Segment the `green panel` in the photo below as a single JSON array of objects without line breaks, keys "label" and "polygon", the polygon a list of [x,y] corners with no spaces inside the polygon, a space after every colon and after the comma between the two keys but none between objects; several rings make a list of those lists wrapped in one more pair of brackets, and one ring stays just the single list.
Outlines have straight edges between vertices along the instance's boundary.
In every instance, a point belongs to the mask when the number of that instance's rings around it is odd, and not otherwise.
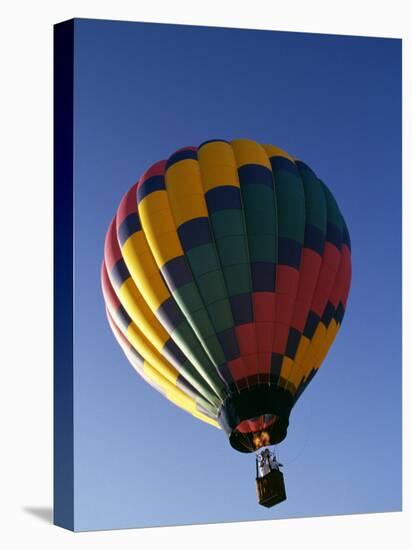
[{"label": "green panel", "polygon": [[273,190],[264,185],[247,185],[242,188],[242,193],[245,212],[245,217],[249,242],[249,249],[252,257],[251,241],[250,237],[256,235],[272,235],[273,242],[277,242],[277,227],[276,204]]},{"label": "green panel", "polygon": [[192,249],[186,253],[186,257],[188,260],[191,269],[195,278],[205,273],[219,269],[219,266],[213,244],[204,244],[206,245],[199,246]]},{"label": "green panel", "polygon": [[335,199],[327,187],[322,183],[325,195],[326,200],[327,212],[327,221],[332,223],[336,225],[342,232],[343,228],[343,222],[341,214]]},{"label": "green panel", "polygon": [[303,169],[298,168],[303,182],[305,198],[305,202],[306,224],[310,224],[320,229],[324,234],[326,231],[327,215],[325,194],[322,184],[311,170]]},{"label": "green panel", "polygon": [[190,312],[195,311],[203,307],[204,307],[201,298],[194,282],[190,282],[173,291],[173,296],[180,308],[187,316]]},{"label": "green panel", "polygon": [[218,365],[222,365],[226,362],[224,354],[222,349],[220,343],[215,335],[212,336],[206,339],[206,344],[207,348],[210,352],[216,359]]},{"label": "green panel", "polygon": [[[188,323],[184,321],[172,332],[171,337],[186,356],[188,360],[183,363],[182,368],[182,372],[187,380],[197,387],[201,386],[201,392],[210,402],[218,404],[219,400],[216,396],[220,396],[220,399],[224,398],[225,391],[223,382],[218,375],[215,367],[208,356]],[[216,394],[212,392],[211,387]]]},{"label": "green panel", "polygon": [[219,270],[213,272],[207,273],[198,278],[196,281],[201,295],[206,305],[222,299],[226,297],[226,290],[223,277],[221,271]]},{"label": "green panel", "polygon": [[214,213],[210,216],[213,232],[216,240],[223,236],[232,235],[243,235],[245,230],[242,212],[236,209],[226,209]]},{"label": "green panel", "polygon": [[242,263],[247,263],[249,259],[248,256],[247,241],[245,237],[237,235],[238,236],[231,236],[220,238],[217,242],[217,246],[222,266],[227,266]]},{"label": "green panel", "polygon": [[190,349],[198,345],[198,341],[194,333],[186,320],[183,320],[171,333],[171,337],[178,345],[182,350],[189,348]]},{"label": "green panel", "polygon": [[208,306],[208,311],[210,316],[213,320],[217,333],[229,328],[233,327],[234,323],[230,303],[227,299],[225,299],[216,302]]},{"label": "green panel", "polygon": [[[220,344],[214,335],[207,338],[202,338],[200,334],[196,333],[198,340],[188,323],[184,321],[173,331],[172,336],[176,343],[181,349],[192,363],[197,365],[204,377],[215,390],[220,397],[224,392],[224,385],[219,376],[216,370],[217,365],[221,364],[221,358],[224,352],[220,349],[219,351]],[[213,342],[212,349],[209,345],[209,340]]]},{"label": "green panel", "polygon": [[278,209],[278,223],[279,237],[293,239],[302,244],[304,240],[305,218],[305,199],[303,185],[300,179],[284,171],[276,173],[275,183]]},{"label": "green panel", "polygon": [[214,329],[211,322],[209,316],[204,308],[191,313],[191,321],[197,328],[202,335],[203,338],[206,338],[213,334],[214,334]]},{"label": "green panel", "polygon": [[249,244],[250,258],[252,262],[270,262],[277,263],[277,241],[274,235],[249,235]]},{"label": "green panel", "polygon": [[224,270],[229,295],[231,296],[252,291],[252,285],[251,281],[250,268],[249,264],[237,264],[239,265],[226,267]]}]

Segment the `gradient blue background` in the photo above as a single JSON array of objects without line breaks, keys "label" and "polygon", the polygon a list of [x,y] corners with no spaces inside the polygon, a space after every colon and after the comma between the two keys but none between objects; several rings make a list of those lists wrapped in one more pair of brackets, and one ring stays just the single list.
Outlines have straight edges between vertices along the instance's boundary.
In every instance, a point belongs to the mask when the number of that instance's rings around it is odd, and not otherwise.
[{"label": "gradient blue background", "polygon": [[[75,455],[75,529],[83,530],[391,511],[401,509],[401,40],[83,20],[75,20],[75,371],[74,375]],[[278,145],[308,163],[332,190],[346,219],[352,238],[353,282],[345,320],[336,341],[321,370],[292,412],[288,439],[277,448],[284,467],[288,500],[269,511],[256,503],[254,457],[233,451],[220,431],[202,423],[170,404],[139,378],[115,342],[106,321],[99,280],[105,232],[122,196],[150,164],[169,155],[177,148],[217,137],[228,139],[244,137]]]}]

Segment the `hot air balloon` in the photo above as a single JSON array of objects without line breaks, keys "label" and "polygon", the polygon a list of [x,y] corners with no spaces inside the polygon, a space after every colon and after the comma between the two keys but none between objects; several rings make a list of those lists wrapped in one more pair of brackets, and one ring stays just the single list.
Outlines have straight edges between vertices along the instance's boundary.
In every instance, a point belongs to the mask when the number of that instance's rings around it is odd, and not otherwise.
[{"label": "hot air balloon", "polygon": [[167,159],[154,163],[123,197],[106,234],[101,280],[108,321],[117,340],[130,362],[143,378],[172,402],[201,420],[224,431],[233,449],[246,453],[256,452],[256,480],[259,503],[269,507],[285,499],[283,476],[273,452],[267,449],[286,438],[291,410],[318,370],[338,332],[345,312],[351,277],[350,239],[345,221],[331,192],[306,164],[277,147],[243,139],[228,141],[215,139],[197,146],[179,149]]}]

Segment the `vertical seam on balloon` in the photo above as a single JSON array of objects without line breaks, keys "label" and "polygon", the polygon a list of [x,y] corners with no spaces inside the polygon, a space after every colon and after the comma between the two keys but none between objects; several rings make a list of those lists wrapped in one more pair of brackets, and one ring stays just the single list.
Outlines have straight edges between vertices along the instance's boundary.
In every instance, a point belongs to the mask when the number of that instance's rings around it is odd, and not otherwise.
[{"label": "vertical seam on balloon", "polygon": [[[258,348],[257,345],[256,322],[255,308],[254,304],[253,295],[253,281],[251,269],[251,260],[249,244],[249,238],[247,225],[246,220],[244,201],[243,197],[242,186],[239,175],[239,168],[237,160],[235,151],[233,149],[232,142],[229,143],[236,161],[236,169],[238,174],[239,180],[239,194],[241,206],[241,214],[245,237],[248,262],[249,270],[250,292],[252,306],[253,320],[252,324],[253,326],[253,332],[255,341],[256,357],[256,363],[258,360],[258,356],[257,352]],[[256,371],[256,376],[259,376],[257,369]],[[250,387],[249,382],[248,383],[248,387]],[[246,378],[248,379],[248,375]]]},{"label": "vertical seam on balloon", "polygon": [[[205,191],[204,182],[202,178],[202,172],[200,159],[198,158],[199,171],[201,186],[202,184],[203,195],[206,207],[209,227],[210,232],[213,245],[213,248],[216,260],[219,266],[222,277],[224,283],[225,293],[229,306],[232,319],[232,325],[235,335],[239,351],[239,357],[243,362],[243,358],[240,352],[240,348],[238,339],[235,330],[234,331],[235,325],[234,318],[232,308],[229,297],[228,288],[226,278],[220,258],[220,255],[218,251],[214,232],[212,223],[210,219],[209,212],[205,195]],[[237,383],[234,381],[239,394],[240,390]],[[240,195],[240,188],[239,193]],[[225,362],[228,363],[228,361]]]},{"label": "vertical seam on balloon", "polygon": [[[206,306],[194,276],[190,265],[186,257],[186,254],[181,241],[178,231],[175,214],[171,206],[168,194],[167,183],[167,168],[164,174],[164,178],[166,190],[166,195],[169,208],[171,214],[173,219],[176,235],[177,238],[183,251],[183,258],[186,265],[191,274],[193,282],[204,310],[212,326],[214,325],[211,321],[209,313],[207,310]],[[219,377],[221,378],[219,371],[219,366],[215,360],[209,354],[208,350],[205,348],[206,352],[210,358],[212,363],[214,366]],[[196,330],[193,326],[190,320],[182,310],[183,315],[186,317],[187,321],[197,336]],[[213,326],[216,339],[217,339],[216,331]],[[227,383],[227,380],[223,380],[224,383]],[[220,342],[218,341],[220,347]],[[223,348],[222,353],[223,355]]]},{"label": "vertical seam on balloon", "polygon": [[[301,173],[296,164],[295,160],[293,160],[293,164],[295,165],[299,178],[304,197],[304,214],[305,218],[304,223],[304,228],[303,243],[301,247],[301,254],[298,272],[298,276],[297,287],[295,296],[294,300],[292,313],[286,345],[287,346],[296,308],[296,301],[298,294],[301,281],[301,268],[303,251],[305,243],[305,234],[307,214],[306,209],[306,196],[304,182]],[[287,390],[290,385],[289,381],[291,377],[292,372],[295,366],[295,357],[293,357],[291,366],[289,372],[288,378],[286,381],[285,390]],[[283,357],[284,359],[286,356],[286,348]]]},{"label": "vertical seam on balloon", "polygon": [[[321,185],[322,190],[325,196],[326,216],[326,229],[328,224],[329,218],[329,210],[326,196],[327,192],[325,191],[326,185],[317,177]],[[322,255],[322,259],[316,283],[314,287],[314,292],[312,296],[310,311],[313,303],[313,299],[316,293],[317,287],[318,289],[319,278],[324,262],[324,252]],[[302,358],[302,364],[305,359],[312,344],[312,338]],[[311,373],[313,369],[310,369],[308,372],[303,374],[303,377],[299,385],[306,379],[307,380]],[[339,266],[337,271],[336,271],[333,284],[334,284],[339,271],[340,264],[342,256],[342,252],[339,261]],[[316,327],[315,333],[322,319],[320,318]],[[302,392],[297,395],[296,401],[299,398]],[[325,238],[325,245],[326,243],[327,232]]]},{"label": "vertical seam on balloon", "polygon": [[[268,165],[270,166],[270,171],[272,175],[274,198],[275,221],[276,225],[276,245],[277,249],[275,269],[275,281],[273,313],[273,326],[271,342],[271,349],[273,350],[273,346],[275,338],[276,314],[276,277],[277,267],[279,264],[279,227],[278,204],[278,200],[276,188],[276,184],[275,175],[273,171],[269,156],[267,152],[263,146],[260,146],[263,152],[268,161]],[[269,385],[271,385],[271,379],[269,376]],[[271,353],[271,363],[272,361],[272,357],[273,351]],[[270,366],[270,377],[271,375],[271,364]],[[278,379],[276,385],[278,385],[279,381]],[[279,378],[280,380],[280,370],[279,372]]]}]

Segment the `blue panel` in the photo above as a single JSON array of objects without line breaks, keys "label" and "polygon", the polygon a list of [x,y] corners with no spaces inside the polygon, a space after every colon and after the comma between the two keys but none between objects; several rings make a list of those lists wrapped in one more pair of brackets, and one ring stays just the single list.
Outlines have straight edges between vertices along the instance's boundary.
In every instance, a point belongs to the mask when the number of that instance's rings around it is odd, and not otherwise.
[{"label": "blue panel", "polygon": [[183,315],[176,303],[173,297],[168,297],[170,298],[166,299],[156,312],[157,317],[166,328],[167,332],[172,332],[184,319]]},{"label": "blue panel", "polygon": [[197,152],[190,149],[184,149],[186,150],[179,151],[170,156],[166,164],[166,170],[178,162],[189,159],[196,160],[197,160]]},{"label": "blue panel", "polygon": [[291,327],[289,331],[288,339],[286,349],[285,355],[293,359],[295,356],[301,336],[301,332],[296,329],[292,327]]},{"label": "blue panel", "polygon": [[187,252],[193,248],[212,242],[212,238],[210,230],[209,221],[207,217],[200,218],[195,218],[180,225],[177,231],[184,251]]},{"label": "blue panel", "polygon": [[238,326],[244,324],[253,322],[253,308],[251,294],[249,293],[243,293],[245,294],[240,294],[229,297],[232,312],[235,325]]},{"label": "blue panel", "polygon": [[183,365],[186,361],[186,357],[180,349],[172,339],[169,339],[165,344],[162,350],[162,355],[172,364],[176,366]]},{"label": "blue panel", "polygon": [[281,171],[286,171],[298,177],[299,177],[299,172],[297,167],[295,163],[288,159],[284,157],[280,156],[275,156],[270,158],[272,169],[274,173]]},{"label": "blue panel", "polygon": [[110,275],[110,280],[113,286],[116,290],[120,288],[120,286],[131,276],[124,261],[122,257],[116,263],[111,270]]},{"label": "blue panel", "polygon": [[179,256],[170,260],[161,268],[161,272],[169,288],[172,292],[177,289],[186,284],[193,281],[192,274],[187,264],[186,260],[184,256]]},{"label": "blue panel", "polygon": [[310,310],[308,315],[303,333],[303,335],[309,339],[313,339],[312,338],[320,320],[319,316],[312,311]]},{"label": "blue panel", "polygon": [[328,222],[327,225],[327,229],[326,240],[332,244],[339,250],[341,250],[342,246],[342,236],[343,238],[342,232],[334,223]]},{"label": "blue panel", "polygon": [[222,347],[226,360],[229,361],[233,360],[239,357],[240,353],[234,328],[233,327],[217,333],[217,337]]},{"label": "blue panel", "polygon": [[137,191],[137,203],[139,204],[145,197],[153,192],[162,190],[166,190],[164,176],[160,176],[156,175],[158,176],[153,176],[145,180],[142,184],[138,186]]},{"label": "blue panel", "polygon": [[264,166],[255,164],[248,164],[238,168],[239,179],[241,185],[258,184],[262,184],[274,189],[274,184],[272,172],[270,169]]},{"label": "blue panel", "polygon": [[304,243],[304,247],[312,250],[316,252],[321,256],[323,254],[325,238],[325,234],[317,227],[311,224],[306,224],[305,228]]},{"label": "blue panel", "polygon": [[221,210],[230,209],[241,209],[241,197],[239,188],[231,185],[226,186],[220,186],[210,190],[205,195],[208,209],[210,214]]},{"label": "blue panel", "polygon": [[299,269],[300,265],[301,253],[301,244],[293,239],[291,239],[280,237],[278,240],[278,263],[282,265],[287,265],[294,268]]},{"label": "blue panel", "polygon": [[137,212],[128,215],[119,226],[117,234],[119,241],[121,247],[126,241],[132,234],[141,230],[141,226],[140,219]]},{"label": "blue panel", "polygon": [[252,285],[253,291],[258,292],[271,292],[275,291],[276,281],[276,273],[275,264],[270,262],[251,262]]}]

